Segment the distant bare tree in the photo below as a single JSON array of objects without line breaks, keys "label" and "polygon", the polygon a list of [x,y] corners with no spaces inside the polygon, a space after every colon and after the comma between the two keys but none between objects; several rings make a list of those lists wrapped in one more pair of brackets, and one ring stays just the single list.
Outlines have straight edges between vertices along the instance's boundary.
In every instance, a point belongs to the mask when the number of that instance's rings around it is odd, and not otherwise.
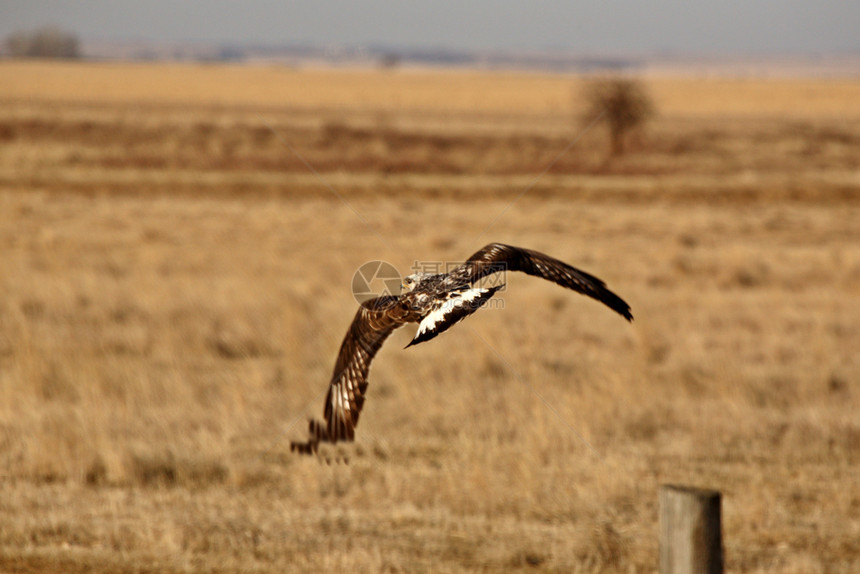
[{"label": "distant bare tree", "polygon": [[612,77],[593,81],[585,87],[584,95],[587,105],[583,118],[584,122],[589,123],[599,118],[608,127],[610,139],[610,151],[612,155],[620,155],[624,153],[628,134],[641,126],[656,113],[651,99],[641,82],[629,78]]},{"label": "distant bare tree", "polygon": [[400,56],[393,52],[387,52],[382,55],[379,59],[379,64],[380,68],[390,70],[396,68],[400,63]]},{"label": "distant bare tree", "polygon": [[45,27],[30,31],[19,31],[12,34],[6,39],[6,49],[8,54],[14,57],[55,58],[80,58],[79,42],[76,36],[57,27]]}]

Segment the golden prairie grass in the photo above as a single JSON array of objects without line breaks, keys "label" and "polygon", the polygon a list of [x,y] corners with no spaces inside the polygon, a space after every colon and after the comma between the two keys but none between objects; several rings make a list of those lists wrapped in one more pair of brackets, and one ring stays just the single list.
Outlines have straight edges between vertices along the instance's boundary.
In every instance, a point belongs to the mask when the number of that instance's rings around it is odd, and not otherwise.
[{"label": "golden prairie grass", "polygon": [[[572,139],[542,106],[534,123],[490,101],[470,132],[468,100],[432,101],[443,122],[427,122],[417,95],[386,116],[400,73],[279,71],[286,76],[329,76],[312,98],[269,77],[257,93],[247,78],[279,70],[206,67],[182,69],[189,78],[208,77],[207,99],[170,67],[4,64],[0,151],[0,569],[11,571],[468,571],[654,571],[657,558],[657,486],[674,481],[723,491],[727,568],[745,572],[854,572],[860,565],[858,378],[860,253],[856,119],[831,120],[826,109],[768,113],[748,102],[751,119],[730,110],[668,114],[652,127],[631,156],[607,163],[601,134],[592,132],[534,184],[534,179]],[[630,325],[592,301],[528,277],[511,275],[501,309],[487,309],[428,344],[403,351],[412,331],[397,332],[377,357],[350,465],[328,465],[289,454],[288,441],[303,438],[306,418],[319,415],[334,356],[356,306],[348,287],[359,264],[382,258],[406,272],[415,260],[460,260],[491,239],[539,249],[591,271],[631,303],[637,320]],[[509,83],[524,101],[546,101],[534,75],[506,76],[455,74],[466,90]],[[81,91],[95,69],[106,87],[133,77],[122,95]],[[29,77],[55,77],[50,95],[22,95]],[[340,82],[362,84],[367,97],[347,106]],[[426,73],[427,95],[446,91],[446,74]],[[322,173],[309,175],[286,141]],[[659,108],[682,92],[655,92]],[[755,86],[725,98],[754,98]],[[544,78],[562,83],[568,99],[573,79]],[[314,96],[325,103],[310,114]]]},{"label": "golden prairie grass", "polygon": [[[127,104],[219,106],[228,110],[245,107],[281,108],[305,110],[335,110],[348,114],[369,112],[467,114],[473,119],[499,114],[518,116],[551,115],[554,122],[580,104],[574,95],[589,78],[557,74],[486,72],[421,69],[394,70],[290,68],[272,65],[244,66],[219,66],[204,64],[163,64],[22,62],[6,61],[0,68],[3,98],[38,103],[57,101],[91,104]],[[734,116],[793,118],[860,119],[860,81],[852,79],[693,77],[669,76],[645,76],[646,87],[654,94],[662,114],[697,118]]]}]

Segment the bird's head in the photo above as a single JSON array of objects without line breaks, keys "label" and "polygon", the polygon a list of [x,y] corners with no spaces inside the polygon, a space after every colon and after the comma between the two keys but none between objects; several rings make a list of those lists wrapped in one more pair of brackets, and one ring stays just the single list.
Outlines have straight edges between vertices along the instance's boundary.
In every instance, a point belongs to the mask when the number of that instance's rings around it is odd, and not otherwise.
[{"label": "bird's head", "polygon": [[401,294],[412,292],[421,282],[427,274],[419,272],[408,276],[404,277],[401,283]]}]

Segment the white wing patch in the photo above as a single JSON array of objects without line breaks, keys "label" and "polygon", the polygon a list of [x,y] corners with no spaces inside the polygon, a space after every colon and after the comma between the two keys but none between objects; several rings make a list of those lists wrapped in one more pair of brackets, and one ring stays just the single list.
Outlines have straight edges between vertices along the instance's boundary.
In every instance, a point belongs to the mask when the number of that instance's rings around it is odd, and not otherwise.
[{"label": "white wing patch", "polygon": [[471,288],[460,291],[449,292],[447,299],[423,318],[419,325],[418,331],[409,346],[431,339],[440,333],[446,330],[480,308],[486,300],[490,298],[501,286],[497,286],[489,288]]}]

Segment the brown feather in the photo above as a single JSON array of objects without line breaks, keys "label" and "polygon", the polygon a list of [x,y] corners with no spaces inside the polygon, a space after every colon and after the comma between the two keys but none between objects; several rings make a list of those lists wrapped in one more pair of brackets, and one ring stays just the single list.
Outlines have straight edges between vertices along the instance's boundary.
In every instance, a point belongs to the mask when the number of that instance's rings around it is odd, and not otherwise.
[{"label": "brown feather", "polygon": [[629,305],[614,293],[608,289],[602,280],[552,257],[539,252],[498,243],[491,243],[472,255],[463,266],[453,271],[452,275],[459,274],[471,284],[490,274],[501,271],[517,271],[543,278],[590,297],[603,303],[630,321],[633,319]]},{"label": "brown feather", "polygon": [[366,301],[359,308],[341,345],[326,397],[324,415],[325,423],[311,421],[311,434],[308,443],[293,443],[290,449],[305,453],[316,452],[317,442],[350,441],[354,439],[354,433],[365,398],[369,370],[372,359],[390,334],[409,320],[409,315],[400,303],[398,297],[385,296]]}]

